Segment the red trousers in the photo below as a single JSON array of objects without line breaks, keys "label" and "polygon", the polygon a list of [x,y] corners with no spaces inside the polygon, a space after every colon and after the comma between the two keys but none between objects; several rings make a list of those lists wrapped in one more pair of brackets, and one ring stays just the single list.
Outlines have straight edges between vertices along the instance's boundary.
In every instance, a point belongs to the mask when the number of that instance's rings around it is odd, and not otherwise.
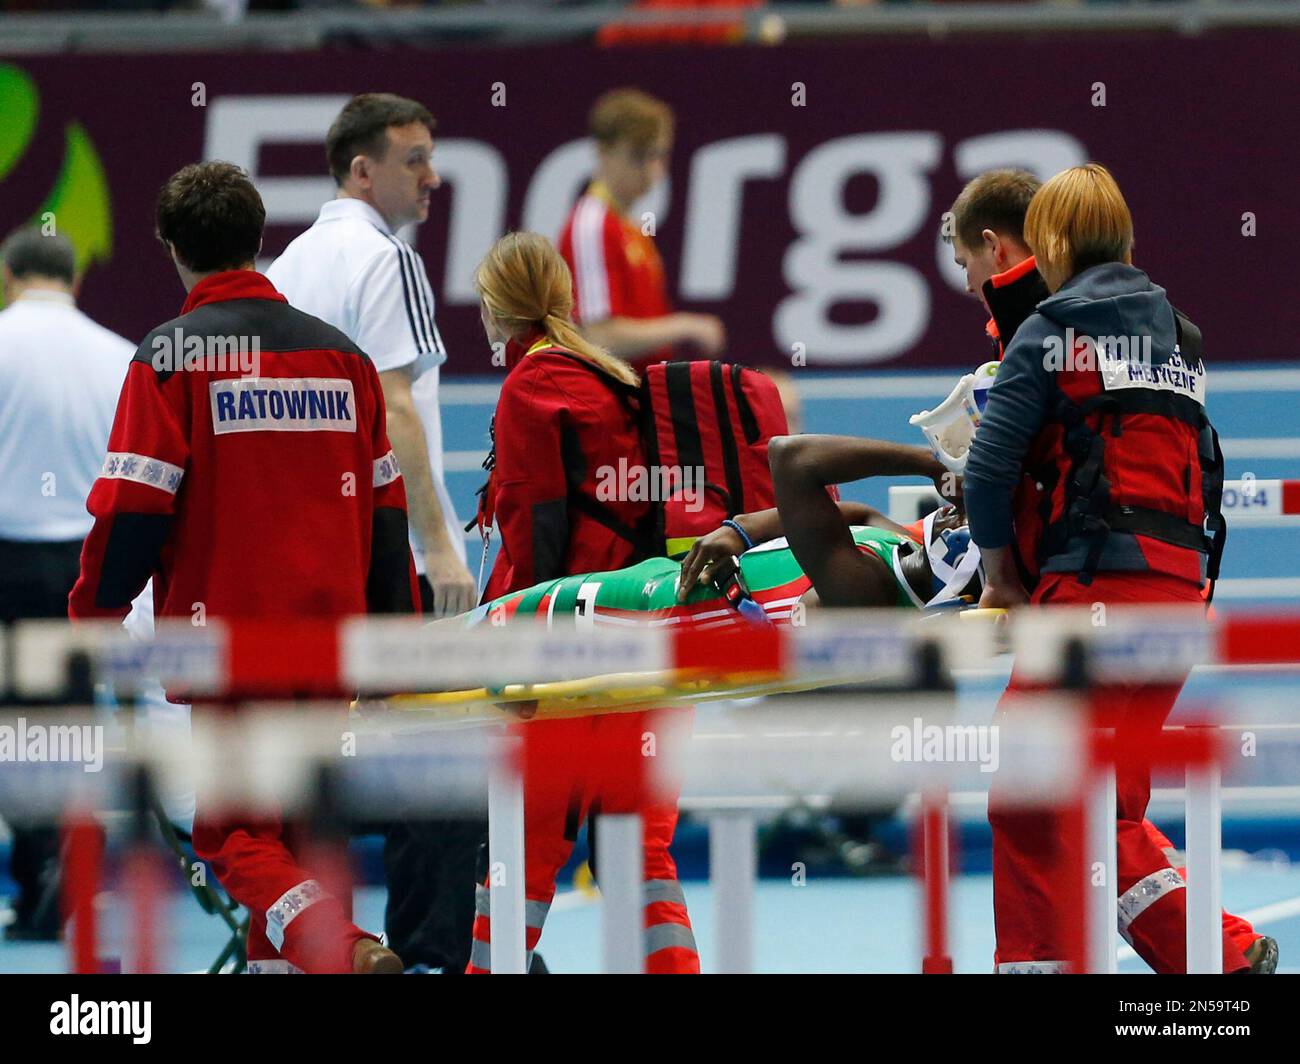
[{"label": "red trousers", "polygon": [[[1059,908],[1072,872],[1061,845],[1063,826],[1059,812],[1015,804],[994,782],[988,801],[993,838],[994,904],[998,971],[1059,971],[1065,957],[1059,929]],[[1130,762],[1117,770],[1117,834],[1119,929],[1138,954],[1159,974],[1186,971],[1186,884],[1149,831],[1144,819],[1150,796],[1150,769]],[[1081,585],[1072,573],[1045,575],[1032,597],[1035,604],[1076,604],[1200,603],[1200,590],[1195,584],[1158,574],[1098,573],[1090,586]],[[1158,736],[1181,691],[1182,681],[1174,684],[1107,685],[1098,697],[1120,744],[1134,747]],[[1224,970],[1231,973],[1249,967],[1235,938],[1225,927],[1223,948]],[[1031,689],[1013,676],[999,708],[999,718],[1015,700]]]},{"label": "red trousers", "polygon": [[[249,817],[207,814],[215,805],[202,794],[198,796],[192,838],[196,855],[208,863],[227,892],[250,912],[247,952],[249,973],[351,973],[354,944],[362,938],[377,938],[357,928],[351,921],[350,882],[345,870],[345,855],[313,851],[304,832],[274,816]],[[195,712],[228,713],[231,707],[195,707]]]},{"label": "red trousers", "polygon": [[[1224,910],[1222,922],[1225,934],[1229,936],[1243,953],[1256,941],[1262,937],[1248,920]],[[1171,841],[1149,820],[1143,822],[1143,827],[1151,840],[1171,862],[1177,852]],[[1186,881],[1187,873],[1186,867],[1177,867],[1178,874]]]},{"label": "red trousers", "polygon": [[[529,964],[556,889],[556,876],[571,854],[578,829],[589,814],[639,812],[643,820],[644,936],[645,965],[647,973],[699,973],[699,959],[682,890],[669,849],[677,822],[676,794],[641,795],[640,766],[669,731],[688,731],[694,711],[688,707],[532,722],[519,728],[533,748],[527,756],[524,781],[526,946]],[[490,893],[487,883],[478,885],[471,957],[468,974],[490,974]]]}]

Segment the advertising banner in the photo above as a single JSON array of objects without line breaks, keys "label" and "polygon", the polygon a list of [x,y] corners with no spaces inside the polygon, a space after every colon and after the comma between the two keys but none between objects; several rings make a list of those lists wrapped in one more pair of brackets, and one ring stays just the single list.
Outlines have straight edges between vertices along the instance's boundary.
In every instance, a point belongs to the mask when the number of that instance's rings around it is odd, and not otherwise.
[{"label": "advertising banner", "polygon": [[0,61],[0,226],[47,219],[73,238],[86,268],[82,305],[93,317],[134,340],[179,312],[184,294],[153,232],[153,203],[163,180],[188,161],[221,157],[249,169],[269,211],[265,265],[335,193],[324,163],[324,132],[349,94],[389,90],[425,101],[438,120],[435,164],[443,179],[429,222],[410,234],[427,264],[452,375],[494,372],[472,285],[473,268],[496,236],[515,227],[556,236],[593,163],[584,125],[590,104],[605,89],[632,84],[666,99],[677,113],[677,133],[669,180],[631,213],[660,246],[676,308],[718,313],[727,326],[729,359],[839,369],[971,366],[988,356],[978,332],[982,316],[940,235],[942,217],[965,181],[989,167],[1025,166],[1045,176],[1092,158],[1112,168],[1134,212],[1137,262],[1203,330],[1209,363],[1294,359],[1300,304],[1293,294],[1300,137],[1292,101],[1300,98],[1300,65],[1263,32],[1203,36],[962,37],[939,41],[881,38],[782,47],[599,49],[583,45],[530,48],[28,57]]}]

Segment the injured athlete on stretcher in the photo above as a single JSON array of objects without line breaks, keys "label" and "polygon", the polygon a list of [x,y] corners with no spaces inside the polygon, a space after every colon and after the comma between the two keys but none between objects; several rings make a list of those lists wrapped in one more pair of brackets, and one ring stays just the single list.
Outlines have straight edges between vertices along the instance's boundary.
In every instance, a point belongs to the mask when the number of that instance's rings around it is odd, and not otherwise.
[{"label": "injured athlete on stretcher", "polygon": [[[979,551],[971,540],[962,508],[961,473],[996,371],[996,363],[987,363],[960,380],[942,404],[909,419],[930,441],[930,449],[846,436],[789,436],[771,440],[769,455],[777,504],[775,509],[739,516],[696,542],[682,564],[679,599],[684,602],[698,586],[716,583],[715,573],[726,568],[731,556],[782,537],[811,586],[799,599],[804,606],[861,607],[912,606],[923,609],[977,605],[983,584]],[[948,504],[911,526],[901,526],[864,504],[833,501],[827,488],[873,477],[911,475],[929,479]]]},{"label": "injured athlete on stretcher", "polygon": [[[682,563],[678,597],[685,603],[698,586],[708,586],[733,555],[787,547],[810,587],[799,596],[803,606],[955,608],[978,603],[982,579],[978,551],[970,539],[961,505],[960,480],[924,448],[853,437],[801,435],[773,439],[769,452],[778,507],[738,517],[697,541]],[[912,526],[899,525],[866,504],[832,500],[827,487],[873,477],[909,475],[930,478],[940,496],[952,500]]]},{"label": "injured athlete on stretcher", "polygon": [[698,540],[682,562],[659,557],[613,572],[580,574],[547,581],[487,602],[461,621],[466,624],[507,624],[517,616],[544,616],[551,626],[571,618],[588,625],[665,624],[714,625],[742,616],[757,623],[787,623],[798,605],[924,608],[972,606],[978,602],[981,584],[978,552],[969,539],[963,513],[954,505],[945,505],[910,527],[900,526],[864,504],[834,501],[826,487],[874,476],[922,476],[933,481],[941,495],[960,502],[960,481],[925,448],[872,440],[834,436],[790,436],[772,440],[771,457],[778,508],[739,516]]},{"label": "injured athlete on stretcher", "polygon": [[[681,563],[658,557],[616,572],[580,575],[547,582],[485,604],[468,616],[469,624],[490,618],[499,625],[516,614],[545,616],[548,624],[569,616],[580,624],[714,624],[734,622],[736,612],[757,621],[788,624],[797,606],[955,608],[978,605],[982,581],[978,551],[970,539],[961,505],[960,473],[982,411],[982,394],[996,373],[988,364],[962,380],[943,404],[910,420],[925,433],[932,449],[840,436],[789,436],[772,439],[769,450],[777,508],[739,516],[696,541]],[[827,487],[878,476],[920,476],[932,481],[946,504],[910,527],[897,524],[867,505],[833,501]],[[1224,927],[1245,950],[1253,972],[1274,972],[1278,956],[1276,941],[1258,934],[1246,920],[1224,912]],[[1156,844],[1169,851],[1173,844],[1148,820],[1142,826]]]},{"label": "injured athlete on stretcher", "polygon": [[[930,441],[930,448],[843,436],[804,435],[773,438],[769,451],[777,508],[737,516],[696,541],[681,563],[660,556],[614,572],[580,574],[547,581],[487,602],[458,621],[461,625],[507,624],[516,616],[545,616],[548,626],[571,619],[580,624],[718,624],[736,620],[736,613],[754,623],[787,622],[796,609],[812,606],[849,607],[959,608],[978,604],[982,585],[981,559],[965,524],[959,475],[979,420],[981,403],[993,375],[986,366],[962,378],[945,402],[910,419]],[[865,504],[834,501],[829,487],[880,476],[921,476],[933,482],[940,497],[950,501],[915,524],[904,528]]]}]

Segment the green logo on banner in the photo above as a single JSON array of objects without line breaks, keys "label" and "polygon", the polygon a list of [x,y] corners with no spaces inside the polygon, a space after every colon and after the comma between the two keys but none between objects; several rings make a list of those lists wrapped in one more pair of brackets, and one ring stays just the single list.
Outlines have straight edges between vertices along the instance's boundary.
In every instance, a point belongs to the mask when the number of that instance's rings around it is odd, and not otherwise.
[{"label": "green logo on banner", "polygon": [[[35,224],[45,226],[52,219],[56,231],[68,237],[76,248],[78,270],[83,270],[93,263],[109,261],[112,250],[112,216],[109,190],[100,157],[82,125],[74,120],[68,122],[65,131],[63,157],[57,177],[32,219]],[[16,65],[0,63],[0,114],[6,119],[0,126],[0,181],[4,180],[25,154],[35,133],[40,109],[39,93],[32,78]]]}]

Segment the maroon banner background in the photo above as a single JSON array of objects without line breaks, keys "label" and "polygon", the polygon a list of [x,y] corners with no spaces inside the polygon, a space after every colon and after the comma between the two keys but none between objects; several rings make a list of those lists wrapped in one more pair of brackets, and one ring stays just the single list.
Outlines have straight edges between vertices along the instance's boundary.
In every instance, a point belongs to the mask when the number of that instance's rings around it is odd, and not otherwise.
[{"label": "maroon banner background", "polygon": [[[0,183],[0,227],[6,230],[34,216],[56,188],[70,127],[79,124],[104,166],[112,239],[88,271],[81,304],[94,317],[133,340],[178,312],[184,293],[152,233],[152,203],[162,181],[184,163],[240,146],[269,204],[268,256],[307,225],[326,196],[322,143],[332,95],[384,89],[420,98],[437,114],[446,181],[417,240],[439,300],[438,321],[451,354],[446,373],[493,373],[468,284],[469,271],[496,232],[522,224],[532,187],[534,217],[560,217],[574,184],[572,165],[547,186],[537,169],[558,146],[582,137],[588,105],[603,89],[633,83],[668,100],[679,116],[669,195],[655,213],[656,232],[679,308],[718,312],[729,327],[729,358],[756,363],[786,362],[801,343],[813,368],[970,366],[987,356],[976,335],[981,311],[940,269],[936,229],[965,179],[984,168],[1021,162],[1052,171],[1083,157],[1101,160],[1116,173],[1136,218],[1136,260],[1202,328],[1211,362],[1294,359],[1300,304],[1295,295],[1300,74],[1291,34],[1243,32],[1205,36],[881,39],[776,48],[597,50],[585,46],[219,55],[17,57],[9,61],[38,88],[40,109],[33,140]],[[82,230],[94,208],[65,197],[63,208]],[[733,190],[740,193],[739,225],[728,225]]]}]

